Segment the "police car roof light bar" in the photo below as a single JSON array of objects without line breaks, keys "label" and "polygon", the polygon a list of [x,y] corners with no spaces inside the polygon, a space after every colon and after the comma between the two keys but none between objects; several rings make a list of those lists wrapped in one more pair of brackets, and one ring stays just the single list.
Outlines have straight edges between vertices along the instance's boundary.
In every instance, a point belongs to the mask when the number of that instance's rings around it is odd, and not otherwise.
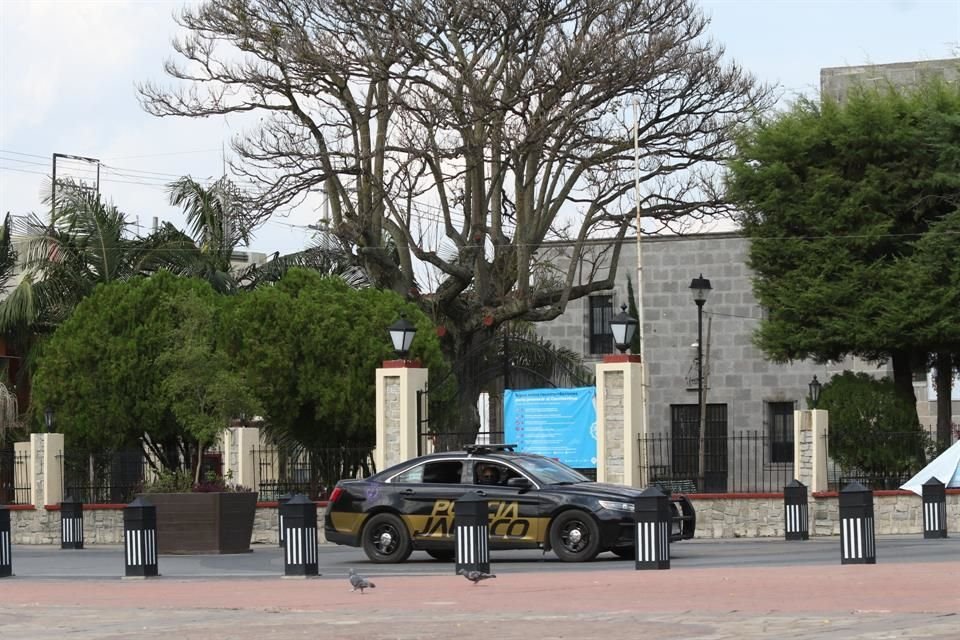
[{"label": "police car roof light bar", "polygon": [[464,446],[464,450],[468,453],[472,454],[477,453],[487,453],[499,451],[504,452],[514,452],[517,446],[516,444],[468,444]]}]

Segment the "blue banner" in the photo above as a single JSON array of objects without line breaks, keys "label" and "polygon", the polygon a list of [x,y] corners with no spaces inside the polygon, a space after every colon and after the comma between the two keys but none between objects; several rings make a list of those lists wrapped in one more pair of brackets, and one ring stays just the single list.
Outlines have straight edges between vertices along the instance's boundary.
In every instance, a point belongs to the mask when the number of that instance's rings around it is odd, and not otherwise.
[{"label": "blue banner", "polygon": [[504,390],[504,433],[506,442],[517,444],[518,451],[538,454],[557,459],[567,465],[576,468],[595,468],[597,452],[596,429],[595,387],[524,390],[520,391]]}]

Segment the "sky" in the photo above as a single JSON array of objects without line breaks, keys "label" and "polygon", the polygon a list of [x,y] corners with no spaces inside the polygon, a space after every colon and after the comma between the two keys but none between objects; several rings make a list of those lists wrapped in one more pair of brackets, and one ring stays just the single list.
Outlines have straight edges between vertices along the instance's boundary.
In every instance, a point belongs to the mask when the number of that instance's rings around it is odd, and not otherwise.
[{"label": "sky", "polygon": [[[206,179],[221,176],[231,137],[243,129],[236,119],[160,119],[145,113],[137,100],[136,84],[149,80],[165,82],[162,65],[173,53],[169,43],[177,30],[171,14],[185,3],[181,0],[0,0],[0,211],[19,215],[44,212],[41,193],[54,153],[95,158],[102,162],[101,193],[147,230],[155,216],[183,227],[183,215],[167,204],[164,184],[184,174]],[[960,57],[960,1],[948,0],[700,0],[700,5],[712,21],[708,33],[739,63],[763,81],[781,88],[785,102],[798,94],[816,95],[821,68]],[[256,231],[250,249],[266,253],[298,251],[307,245],[320,213],[312,203],[278,214]],[[88,170],[84,163],[63,160],[60,171],[81,175]]]}]

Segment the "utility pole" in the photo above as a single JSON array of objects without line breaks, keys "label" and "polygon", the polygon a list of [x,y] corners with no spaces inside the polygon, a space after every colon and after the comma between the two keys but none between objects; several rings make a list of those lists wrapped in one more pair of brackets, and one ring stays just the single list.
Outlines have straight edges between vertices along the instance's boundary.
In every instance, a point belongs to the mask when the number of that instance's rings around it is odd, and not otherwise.
[{"label": "utility pole", "polygon": [[[634,139],[635,189],[637,235],[636,242],[637,264],[637,281],[636,298],[638,321],[637,331],[640,344],[639,354],[641,362],[640,406],[640,421],[639,430],[642,438],[647,438],[648,394],[648,387],[649,383],[647,362],[645,356],[644,317],[642,243],[642,226],[640,180],[639,159],[639,112],[638,99],[634,97],[633,105]],[[639,456],[639,463],[645,472],[649,467],[646,462],[645,457],[646,452],[644,447]],[[645,484],[647,479],[641,478]]]}]

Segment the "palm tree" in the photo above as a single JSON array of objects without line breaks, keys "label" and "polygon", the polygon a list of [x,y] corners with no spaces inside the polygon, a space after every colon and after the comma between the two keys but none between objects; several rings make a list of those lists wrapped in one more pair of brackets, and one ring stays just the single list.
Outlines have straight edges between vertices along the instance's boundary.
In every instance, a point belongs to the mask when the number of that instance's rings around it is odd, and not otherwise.
[{"label": "palm tree", "polygon": [[286,255],[274,253],[266,263],[233,270],[231,261],[237,247],[249,243],[255,218],[247,214],[243,207],[244,198],[235,185],[225,176],[207,186],[186,175],[169,185],[171,204],[182,208],[187,218],[189,234],[177,231],[170,224],[160,231],[157,241],[168,250],[175,246],[180,250],[170,252],[166,260],[162,261],[165,267],[178,274],[195,276],[207,280],[219,292],[230,293],[240,289],[251,289],[280,279],[289,269],[297,267],[312,269],[325,274],[338,275],[354,288],[369,286],[370,280],[358,266],[354,255],[335,235],[318,228],[313,243],[304,250]]}]

